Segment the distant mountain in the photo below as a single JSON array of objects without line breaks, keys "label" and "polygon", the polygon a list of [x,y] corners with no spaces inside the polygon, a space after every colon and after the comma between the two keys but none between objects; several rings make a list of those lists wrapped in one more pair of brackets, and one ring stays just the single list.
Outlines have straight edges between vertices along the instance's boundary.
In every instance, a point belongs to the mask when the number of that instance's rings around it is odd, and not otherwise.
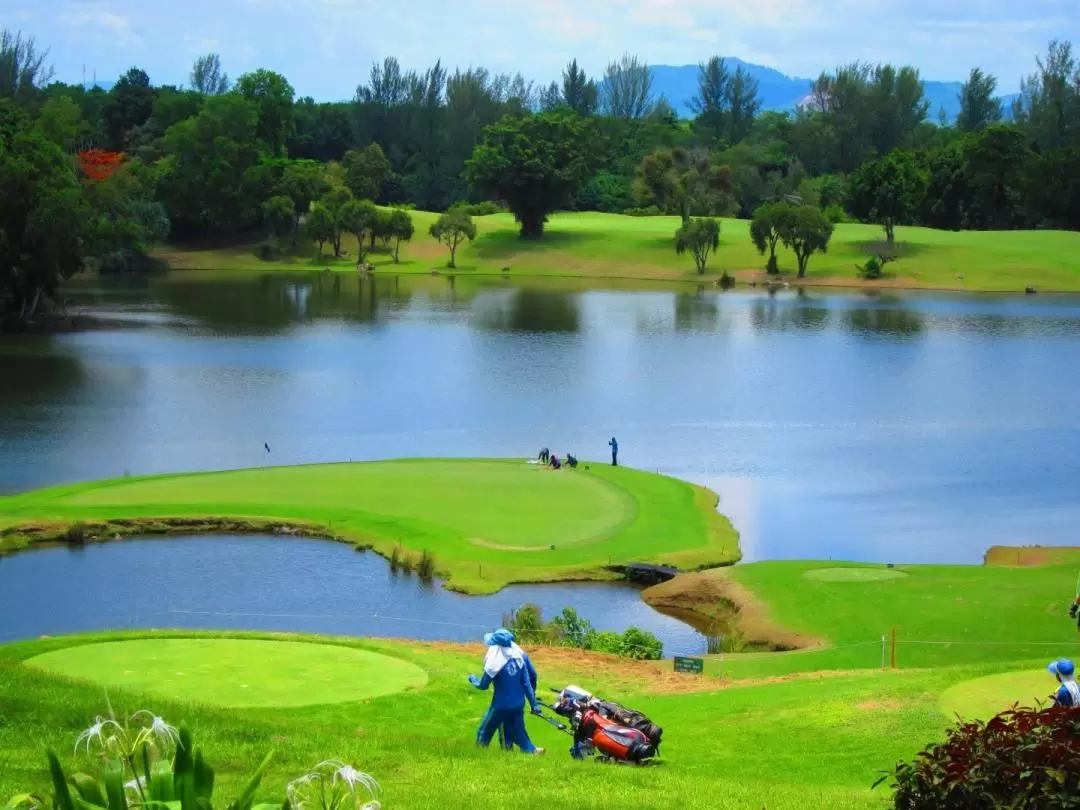
[{"label": "distant mountain", "polygon": [[[787,111],[794,110],[799,103],[809,95],[812,79],[788,76],[772,68],[746,62],[737,58],[725,57],[725,62],[732,71],[741,66],[759,81],[759,96],[763,110]],[[675,66],[656,65],[651,67],[654,94],[664,95],[680,117],[693,117],[688,101],[697,93],[698,65]],[[952,122],[960,110],[958,96],[962,86],[961,82],[924,81],[925,97],[930,101],[929,120],[937,122],[940,109],[944,109],[947,121]],[[1007,115],[1016,94],[1002,96],[1003,107]]]}]

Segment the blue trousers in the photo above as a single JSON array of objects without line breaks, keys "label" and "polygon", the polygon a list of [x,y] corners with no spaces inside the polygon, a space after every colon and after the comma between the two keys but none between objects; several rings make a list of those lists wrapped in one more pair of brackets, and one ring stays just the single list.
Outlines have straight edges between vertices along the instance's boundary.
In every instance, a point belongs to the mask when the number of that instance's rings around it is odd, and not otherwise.
[{"label": "blue trousers", "polygon": [[512,749],[516,744],[523,753],[533,753],[536,749],[529,737],[525,727],[524,707],[516,709],[497,709],[489,707],[477,731],[477,744],[484,747],[488,746],[497,732],[501,735],[503,748]]}]

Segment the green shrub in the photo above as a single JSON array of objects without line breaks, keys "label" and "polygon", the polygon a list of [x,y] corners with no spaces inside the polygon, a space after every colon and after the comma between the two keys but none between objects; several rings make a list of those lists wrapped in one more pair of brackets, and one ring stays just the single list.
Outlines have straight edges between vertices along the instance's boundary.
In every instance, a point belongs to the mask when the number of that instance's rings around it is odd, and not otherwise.
[{"label": "green shrub", "polygon": [[258,244],[256,252],[259,259],[265,261],[273,261],[279,259],[283,256],[284,252],[278,239],[272,237],[264,240]]},{"label": "green shrub", "polygon": [[520,643],[533,643],[547,639],[548,634],[543,621],[541,610],[537,605],[529,603],[524,605],[520,608],[507,614],[503,618],[503,626],[510,630]]},{"label": "green shrub", "polygon": [[458,205],[453,207],[459,208],[469,215],[474,217],[491,215],[505,213],[508,209],[498,203],[491,201],[484,201],[479,203]]},{"label": "green shrub", "polygon": [[948,731],[945,742],[931,745],[910,761],[900,763],[893,774],[894,807],[905,810],[935,810],[946,807],[958,810],[978,810],[994,808],[1076,808],[1080,789],[1080,710],[1055,707],[1038,710],[1019,708],[1002,713],[987,722],[959,723]]},{"label": "green shrub", "polygon": [[389,560],[389,564],[391,572],[396,572],[401,565],[402,554],[400,546],[395,546],[392,550]]},{"label": "green shrub", "polygon": [[852,221],[842,206],[838,204],[833,204],[828,206],[824,209],[824,213],[827,219],[834,224],[840,224]]},{"label": "green shrub", "polygon": [[622,648],[619,654],[625,657],[640,660],[658,660],[662,658],[663,650],[662,644],[656,636],[650,632],[634,627],[630,627],[622,634],[621,641]]},{"label": "green shrub", "polygon": [[67,543],[75,545],[81,545],[85,544],[88,538],[88,529],[86,523],[79,521],[70,525],[66,530],[64,534],[64,539]]},{"label": "green shrub", "polygon": [[643,208],[640,207],[628,208],[622,211],[623,214],[628,216],[643,217],[661,216],[665,214],[660,208],[655,205],[651,205]]},{"label": "green shrub", "polygon": [[426,581],[431,581],[435,575],[436,563],[434,555],[429,550],[424,550],[417,566],[417,573],[421,580]]}]

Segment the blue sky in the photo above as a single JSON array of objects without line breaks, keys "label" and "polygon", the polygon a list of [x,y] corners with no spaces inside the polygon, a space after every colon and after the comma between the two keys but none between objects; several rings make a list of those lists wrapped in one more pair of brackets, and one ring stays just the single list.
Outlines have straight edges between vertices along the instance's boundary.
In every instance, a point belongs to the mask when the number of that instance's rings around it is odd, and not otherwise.
[{"label": "blue sky", "polygon": [[299,93],[323,100],[348,98],[365,81],[372,62],[394,54],[406,68],[422,69],[438,58],[451,67],[481,64],[495,71],[520,71],[528,78],[546,82],[557,77],[564,63],[576,56],[591,75],[626,49],[655,64],[693,64],[716,52],[774,67],[788,74],[807,76],[855,59],[915,64],[926,79],[962,79],[975,64],[998,76],[1002,92],[1013,92],[1051,38],[1068,39],[1080,46],[1079,0],[647,0],[279,0],[0,0],[0,26],[22,30],[50,48],[58,79],[77,83],[83,71],[109,81],[134,64],[146,69],[155,83],[185,83],[194,57],[211,50],[219,53],[230,77],[262,66],[284,73]]}]

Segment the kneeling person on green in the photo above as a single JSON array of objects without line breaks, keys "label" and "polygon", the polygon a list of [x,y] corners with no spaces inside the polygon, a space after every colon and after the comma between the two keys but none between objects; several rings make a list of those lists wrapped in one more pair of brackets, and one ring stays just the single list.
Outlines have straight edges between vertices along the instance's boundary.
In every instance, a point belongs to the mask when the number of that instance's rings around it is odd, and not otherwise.
[{"label": "kneeling person on green", "polygon": [[530,740],[524,723],[524,707],[527,700],[534,714],[541,714],[524,652],[513,641],[513,635],[507,630],[501,628],[495,632],[484,635],[484,641],[488,646],[482,679],[470,674],[468,680],[477,689],[485,690],[494,684],[494,692],[491,704],[477,731],[477,743],[486,748],[500,727],[506,736],[505,743],[508,747],[516,744],[523,753],[543,753]]}]

